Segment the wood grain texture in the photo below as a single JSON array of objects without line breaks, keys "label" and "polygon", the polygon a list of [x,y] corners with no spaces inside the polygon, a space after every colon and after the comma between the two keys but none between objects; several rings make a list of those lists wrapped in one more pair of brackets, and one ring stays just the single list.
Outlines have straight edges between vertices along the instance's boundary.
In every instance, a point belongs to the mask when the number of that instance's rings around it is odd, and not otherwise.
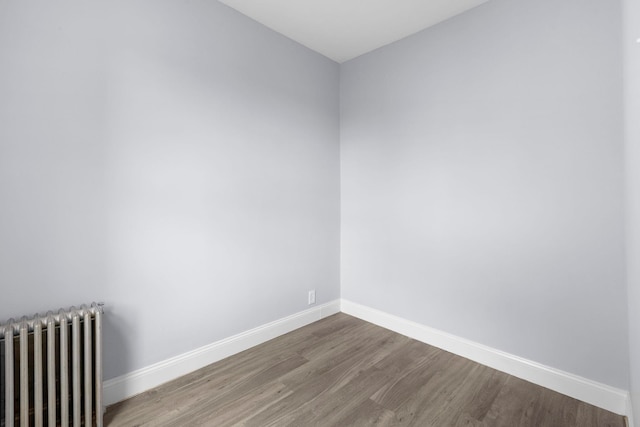
[{"label": "wood grain texture", "polygon": [[334,426],[533,427],[625,427],[623,417],[595,407],[341,313],[322,320],[226,359],[108,408],[105,419],[107,426]]}]

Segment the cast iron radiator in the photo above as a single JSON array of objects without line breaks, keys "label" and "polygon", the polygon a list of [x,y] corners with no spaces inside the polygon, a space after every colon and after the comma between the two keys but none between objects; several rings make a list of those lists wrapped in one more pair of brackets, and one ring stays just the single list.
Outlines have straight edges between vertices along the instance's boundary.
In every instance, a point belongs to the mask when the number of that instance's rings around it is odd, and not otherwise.
[{"label": "cast iron radiator", "polygon": [[103,426],[102,369],[102,323],[103,305],[94,303],[89,306],[85,305],[31,317],[24,317],[16,322],[13,318],[0,325],[0,427],[29,426]]}]

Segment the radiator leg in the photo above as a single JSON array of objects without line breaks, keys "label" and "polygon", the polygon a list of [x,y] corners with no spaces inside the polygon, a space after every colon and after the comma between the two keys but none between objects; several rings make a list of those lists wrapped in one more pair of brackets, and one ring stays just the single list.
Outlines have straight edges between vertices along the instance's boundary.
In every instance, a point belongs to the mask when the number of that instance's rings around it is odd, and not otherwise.
[{"label": "radiator leg", "polygon": [[37,321],[34,325],[34,408],[35,412],[34,415],[35,427],[43,427],[43,381],[42,352],[42,325],[40,321]]},{"label": "radiator leg", "polygon": [[68,322],[65,314],[61,314],[60,325],[60,383],[61,387],[60,400],[61,424],[62,427],[69,427],[69,376],[68,353]]},{"label": "radiator leg", "polygon": [[99,307],[95,315],[95,365],[96,396],[95,400],[96,408],[96,423],[97,427],[103,427],[103,416],[104,412],[103,395],[102,349],[102,308]]},{"label": "radiator leg", "polygon": [[80,318],[77,312],[74,312],[72,316],[72,374],[73,388],[72,392],[73,400],[73,427],[81,427],[81,392],[80,369]]},{"label": "radiator leg", "polygon": [[92,391],[93,386],[92,379],[93,375],[92,362],[92,329],[91,314],[89,311],[85,311],[84,320],[84,375],[85,419],[85,426],[93,426],[92,417],[93,412],[92,407],[93,392]]},{"label": "radiator leg", "polygon": [[20,326],[20,406],[20,425],[23,427],[28,427],[29,423],[29,389],[28,342],[28,335],[29,329],[28,324],[25,319]]},{"label": "radiator leg", "polygon": [[56,425],[56,371],[55,348],[55,320],[50,315],[47,320],[47,368],[48,378],[47,382],[48,386],[48,425],[52,427]]},{"label": "radiator leg", "polygon": [[14,427],[15,423],[14,404],[14,344],[14,331],[11,325],[13,322],[12,318],[5,330],[4,334],[5,338],[5,411],[6,427]]}]

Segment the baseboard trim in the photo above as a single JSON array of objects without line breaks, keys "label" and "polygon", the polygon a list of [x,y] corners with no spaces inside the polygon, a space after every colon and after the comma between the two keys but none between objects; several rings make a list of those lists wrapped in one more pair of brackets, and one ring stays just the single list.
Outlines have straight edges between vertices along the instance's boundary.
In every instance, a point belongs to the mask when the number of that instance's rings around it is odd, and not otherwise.
[{"label": "baseboard trim", "polygon": [[309,324],[336,313],[340,312],[340,300],[335,300],[269,323],[163,361],[104,382],[104,402],[107,406],[138,394],[223,359]]},{"label": "baseboard trim", "polygon": [[341,304],[341,311],[350,315],[428,344],[461,356],[490,367],[566,395],[618,414],[628,416],[631,423],[629,408],[629,393],[625,391],[519,357],[460,337],[368,307],[342,299]]},{"label": "baseboard trim", "polygon": [[627,416],[629,425],[633,427],[633,421],[629,393],[625,391],[519,357],[391,314],[342,299],[323,304],[219,341],[104,382],[104,405],[110,405],[136,395],[223,359],[336,313],[342,312],[461,356],[509,374],[618,414]]}]

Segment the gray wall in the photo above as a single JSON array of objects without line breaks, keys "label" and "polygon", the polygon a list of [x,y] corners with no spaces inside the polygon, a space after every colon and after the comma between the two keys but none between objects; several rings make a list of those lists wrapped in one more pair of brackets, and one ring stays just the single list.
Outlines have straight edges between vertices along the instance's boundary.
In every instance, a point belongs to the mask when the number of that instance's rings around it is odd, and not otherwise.
[{"label": "gray wall", "polygon": [[628,294],[629,319],[630,375],[630,388],[636,422],[640,417],[640,118],[640,4],[635,0],[623,0],[625,23],[624,41],[625,57],[625,122],[627,189],[627,237],[628,241],[627,252]]},{"label": "gray wall", "polygon": [[[107,343],[106,378],[112,378],[306,308],[306,290],[316,288],[319,304],[339,297],[339,123],[342,119],[343,297],[614,386],[627,388],[627,347],[623,250],[622,101],[619,3],[613,2],[495,0],[460,17],[342,65],[342,112],[338,118],[339,66],[213,1],[118,1],[89,5],[79,1],[0,1],[0,319],[95,300],[107,302]],[[629,315],[632,360],[640,360],[639,254],[640,170],[637,123],[628,120]],[[638,117],[638,49],[629,24],[627,68],[627,117]],[[631,363],[633,395],[639,412],[640,365]],[[638,26],[638,10],[626,16]]]},{"label": "gray wall", "polygon": [[338,65],[214,1],[123,1],[101,2],[0,0],[0,285],[0,319],[96,300],[107,302],[106,346],[106,350],[105,375],[108,379],[308,308],[307,290],[315,287],[319,304],[339,298],[339,162]]},{"label": "gray wall", "polygon": [[570,0],[493,0],[465,14],[403,40],[346,63],[341,66],[342,292],[343,297],[492,347],[613,386],[628,388],[628,371],[626,293],[624,270],[624,199],[623,186],[621,12],[619,2]]}]

